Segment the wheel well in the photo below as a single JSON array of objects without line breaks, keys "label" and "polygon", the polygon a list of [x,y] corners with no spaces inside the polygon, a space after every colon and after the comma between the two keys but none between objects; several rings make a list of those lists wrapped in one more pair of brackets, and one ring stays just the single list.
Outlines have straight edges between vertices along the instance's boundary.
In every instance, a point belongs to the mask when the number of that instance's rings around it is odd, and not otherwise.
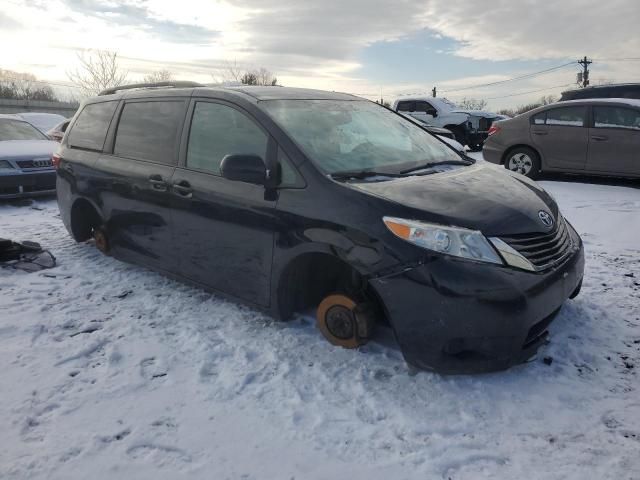
[{"label": "wheel well", "polygon": [[75,240],[79,242],[88,240],[92,235],[94,229],[102,224],[102,220],[99,213],[89,201],[81,198],[75,201],[71,209],[71,232]]},{"label": "wheel well", "polygon": [[357,270],[338,258],[326,253],[305,253],[290,262],[282,274],[278,286],[277,298],[280,316],[284,319],[289,319],[294,312],[300,312],[317,306],[323,298],[332,293],[343,293],[352,297],[365,299],[379,306],[378,300],[363,277]]},{"label": "wheel well", "polygon": [[518,148],[527,148],[535,152],[540,160],[541,163],[542,159],[542,158],[538,150],[529,145],[525,144],[518,144],[510,147],[506,150],[501,159],[501,165],[504,165],[510,153],[514,150]]}]

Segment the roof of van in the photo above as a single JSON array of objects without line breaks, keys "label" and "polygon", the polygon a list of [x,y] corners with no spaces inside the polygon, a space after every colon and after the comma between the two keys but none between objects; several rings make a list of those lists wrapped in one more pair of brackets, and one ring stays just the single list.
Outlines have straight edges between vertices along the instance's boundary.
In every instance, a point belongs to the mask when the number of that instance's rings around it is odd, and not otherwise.
[{"label": "roof of van", "polygon": [[364,99],[350,94],[311,89],[275,86],[249,86],[245,85],[231,86],[222,86],[196,85],[186,87],[178,84],[174,86],[146,86],[138,84],[129,86],[124,86],[120,89],[111,89],[103,92],[97,97],[91,100],[105,100],[122,97],[129,98],[142,98],[148,96],[164,96],[205,95],[213,93],[223,93],[241,96],[246,98],[248,97],[254,101],[279,100],[341,100],[351,101]]},{"label": "roof of van", "polygon": [[605,89],[627,88],[629,87],[640,87],[640,83],[616,83],[618,84],[613,84],[591,85],[584,88],[575,88],[567,90],[562,93],[569,92],[590,90]]},{"label": "roof of van", "polygon": [[546,105],[543,107],[556,106],[565,106],[573,104],[618,104],[625,104],[634,107],[640,107],[640,99],[622,98],[583,98],[585,99],[568,100]]},{"label": "roof of van", "polygon": [[273,86],[239,86],[237,87],[227,87],[226,90],[232,90],[241,92],[254,98],[259,101],[264,100],[281,100],[288,99],[311,100],[363,100],[353,95],[344,93],[302,88]]}]

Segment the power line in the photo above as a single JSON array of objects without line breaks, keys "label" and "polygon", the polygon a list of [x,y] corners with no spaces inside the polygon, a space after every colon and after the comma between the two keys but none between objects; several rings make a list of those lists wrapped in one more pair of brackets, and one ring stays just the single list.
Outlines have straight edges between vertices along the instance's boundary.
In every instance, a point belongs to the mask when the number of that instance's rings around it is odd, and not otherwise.
[{"label": "power line", "polygon": [[625,58],[595,58],[594,61],[607,62],[614,62],[621,61],[619,62],[628,61],[640,61],[640,57],[629,57]]},{"label": "power line", "polygon": [[490,100],[506,98],[517,96],[546,91],[559,88],[563,88],[575,85],[574,83],[567,83],[569,84],[560,85],[534,90],[523,92],[516,93],[502,96],[486,98],[485,100]]},{"label": "power line", "polygon": [[471,86],[463,87],[455,89],[446,89],[444,93],[448,93],[485,87],[497,85],[513,81],[532,78],[541,75],[555,71],[570,65],[575,65],[576,61],[573,61],[560,65],[536,72],[531,73],[512,78],[488,83],[484,84],[479,84]]}]

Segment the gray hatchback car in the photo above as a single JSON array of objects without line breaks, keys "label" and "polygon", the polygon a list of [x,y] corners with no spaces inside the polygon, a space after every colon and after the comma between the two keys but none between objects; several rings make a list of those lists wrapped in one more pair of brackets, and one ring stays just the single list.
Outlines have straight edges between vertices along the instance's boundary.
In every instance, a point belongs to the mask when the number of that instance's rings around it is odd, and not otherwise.
[{"label": "gray hatchback car", "polygon": [[514,118],[494,123],[483,149],[483,157],[490,162],[503,165],[508,169],[535,179],[541,172],[560,172],[625,177],[640,177],[640,99],[590,99],[557,103],[538,108]]}]

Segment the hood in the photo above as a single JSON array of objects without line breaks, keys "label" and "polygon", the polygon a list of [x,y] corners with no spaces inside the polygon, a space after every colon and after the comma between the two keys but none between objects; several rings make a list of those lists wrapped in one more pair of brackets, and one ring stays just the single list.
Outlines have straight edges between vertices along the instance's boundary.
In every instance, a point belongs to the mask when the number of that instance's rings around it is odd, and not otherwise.
[{"label": "hood", "polygon": [[[525,233],[545,233],[550,230],[541,223],[538,213],[542,210],[549,212],[556,221],[559,213],[556,203],[539,185],[524,176],[483,164],[477,164],[469,167],[461,167],[445,172],[422,176],[402,178],[381,182],[346,183],[345,185],[361,192],[391,201],[415,210],[404,215],[412,219],[479,230],[489,236],[501,236]],[[380,212],[381,216],[386,214],[397,216],[397,211],[387,213]]]},{"label": "hood", "polygon": [[481,117],[490,118],[494,118],[498,116],[496,113],[489,112],[477,110],[476,110],[455,109],[450,112],[453,113],[461,113],[474,116]]},{"label": "hood", "polygon": [[59,146],[57,142],[46,140],[11,140],[9,141],[0,141],[0,159],[9,159],[13,160],[32,159],[40,157],[45,157],[50,159],[53,154]]},{"label": "hood", "polygon": [[450,135],[453,133],[449,130],[445,128],[438,127],[427,124],[425,124],[424,128],[430,132],[435,134]]}]

